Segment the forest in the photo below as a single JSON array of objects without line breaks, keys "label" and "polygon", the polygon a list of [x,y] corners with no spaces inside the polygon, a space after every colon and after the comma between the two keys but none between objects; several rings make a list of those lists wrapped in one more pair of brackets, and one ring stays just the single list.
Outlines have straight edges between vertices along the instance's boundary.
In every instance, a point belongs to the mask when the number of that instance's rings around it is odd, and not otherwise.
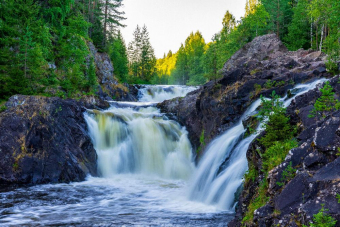
[{"label": "forest", "polygon": [[89,53],[88,42],[92,42],[100,52],[108,53],[113,63],[115,76],[121,83],[138,84],[169,84],[198,85],[203,84],[210,80],[216,80],[221,77],[220,71],[225,63],[234,53],[256,37],[270,33],[277,34],[290,51],[302,48],[322,51],[328,55],[327,67],[329,71],[337,73],[340,53],[340,2],[336,0],[281,0],[277,1],[265,0],[247,0],[244,17],[237,21],[231,13],[227,11],[222,21],[221,30],[212,37],[212,41],[207,43],[199,31],[192,32],[180,46],[177,52],[167,52],[162,59],[156,59],[146,25],[136,27],[133,40],[127,45],[119,30],[124,24],[123,0],[53,0],[49,1],[35,0],[2,0],[0,4],[0,99],[4,100],[16,93],[31,95],[36,94],[64,97],[77,97],[89,94],[95,94],[97,87],[97,81],[94,60]]},{"label": "forest", "polygon": [[191,33],[175,54],[170,52],[161,59],[158,59],[156,65],[158,78],[157,82],[167,84],[179,84],[196,85],[204,83],[210,80],[215,80],[221,77],[220,72],[224,64],[234,53],[256,37],[270,33],[275,33],[285,44],[289,50],[294,51],[301,48],[306,49],[320,50],[328,55],[327,69],[335,74],[339,70],[337,64],[340,59],[340,2],[337,0],[281,0],[277,1],[267,0],[247,0],[245,8],[245,15],[238,22],[228,10],[223,18],[221,31],[215,34],[211,42],[206,43],[199,31],[195,33]]}]

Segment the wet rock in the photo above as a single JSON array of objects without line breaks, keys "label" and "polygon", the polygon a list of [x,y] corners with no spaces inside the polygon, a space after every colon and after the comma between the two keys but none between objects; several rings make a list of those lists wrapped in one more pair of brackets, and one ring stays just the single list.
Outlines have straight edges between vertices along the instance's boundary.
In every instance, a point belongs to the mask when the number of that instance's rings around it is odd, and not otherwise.
[{"label": "wet rock", "polygon": [[283,191],[279,194],[275,200],[275,208],[279,210],[280,210],[283,215],[292,213],[297,208],[298,208],[301,203],[303,203],[303,200],[307,200],[311,197],[313,197],[316,193],[316,189],[315,191],[313,187],[311,188],[310,189],[309,182],[309,178],[308,174],[304,173],[300,174],[298,174],[292,181],[287,184]]},{"label": "wet rock", "polygon": [[313,180],[316,181],[336,181],[340,182],[340,158],[337,158],[336,160],[328,164],[321,169],[317,172],[315,174],[313,177]]},{"label": "wet rock", "polygon": [[[308,80],[329,76],[329,74],[320,68],[325,66],[320,53],[316,54],[312,51],[305,51],[301,50],[294,52],[289,52],[275,34],[265,35],[266,36],[257,37],[251,42],[247,44],[232,56],[225,64],[221,72],[223,77],[215,83],[215,81],[210,81],[193,94],[181,99],[176,99],[172,101],[166,101],[158,105],[162,111],[175,118],[188,129],[189,135],[191,141],[196,148],[200,146],[199,138],[203,129],[206,133],[206,144],[218,135],[231,127],[234,123],[238,121],[244,112],[254,100],[258,99],[262,95],[270,98],[273,91],[282,96],[289,90],[293,88],[294,84],[304,82]],[[299,116],[295,116],[297,121],[299,121]],[[317,71],[317,74],[313,74],[312,71]]]},{"label": "wet rock", "polygon": [[96,176],[97,172],[96,161],[97,157],[90,138],[87,132],[87,127],[83,113],[85,110],[84,106],[95,108],[94,104],[79,102],[72,100],[63,100],[59,98],[52,98],[36,96],[28,96],[18,95],[10,98],[6,105],[8,109],[0,114],[0,156],[2,157],[0,161],[0,184],[33,184],[82,181],[89,174]]},{"label": "wet rock", "polygon": [[97,75],[99,85],[97,90],[97,94],[100,99],[110,101],[137,101],[137,96],[133,95],[136,93],[128,91],[132,87],[122,84],[121,85],[114,76],[114,68],[110,58],[107,53],[100,53],[92,43],[88,42],[87,44],[89,48],[91,54],[88,58],[92,57],[94,59],[96,67],[96,77]]}]

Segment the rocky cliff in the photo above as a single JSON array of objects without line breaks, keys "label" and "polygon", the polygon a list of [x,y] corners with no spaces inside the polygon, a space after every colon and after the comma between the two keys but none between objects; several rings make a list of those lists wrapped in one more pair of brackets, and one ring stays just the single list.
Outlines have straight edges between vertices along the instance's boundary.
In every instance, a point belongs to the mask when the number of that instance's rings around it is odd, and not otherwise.
[{"label": "rocky cliff", "polygon": [[[256,179],[245,184],[244,188],[239,200],[236,218],[229,226],[242,226],[242,219],[256,196],[259,186],[262,181],[267,181],[268,189],[265,194],[268,198],[268,203],[255,211],[253,220],[246,226],[298,226],[307,225],[313,221],[313,216],[321,210],[322,206],[326,208],[326,213],[331,215],[337,222],[336,226],[340,226],[340,205],[338,195],[340,195],[340,160],[339,156],[340,138],[340,111],[329,112],[327,117],[323,119],[312,118],[308,117],[317,98],[321,97],[321,93],[318,88],[297,97],[288,108],[287,112],[291,119],[291,123],[299,126],[300,134],[296,137],[300,145],[296,148],[291,150],[286,157],[284,162],[270,171],[267,177],[261,172],[262,166],[262,160],[261,155],[264,151],[256,139],[252,143],[247,152],[247,158],[250,166],[253,166],[259,174]],[[281,183],[283,175],[289,165],[294,169],[294,177],[283,184]],[[333,88],[338,99],[340,94],[339,76],[330,80],[330,84]]]},{"label": "rocky cliff", "polygon": [[118,83],[118,80],[114,76],[114,68],[110,58],[107,53],[100,53],[92,43],[88,41],[88,46],[91,53],[91,57],[94,59],[96,67],[96,73],[98,84],[99,84],[97,94],[102,100],[114,101],[137,101],[137,96],[135,96],[135,88],[131,84],[131,86]]},{"label": "rocky cliff", "polygon": [[83,116],[84,108],[105,108],[109,105],[105,102],[99,103],[92,99],[80,101],[34,96],[27,96],[17,95],[10,98],[6,104],[7,110],[0,113],[0,185],[23,184],[34,184],[79,181],[84,180],[88,174],[95,176],[97,175],[96,159],[96,152],[93,147],[91,140],[87,133],[87,126]]},{"label": "rocky cliff", "polygon": [[325,56],[320,52],[301,50],[294,52],[288,51],[281,41],[273,34],[255,38],[251,43],[246,45],[234,55],[231,59],[227,61],[222,70],[223,78],[216,82],[212,81],[206,84],[200,89],[191,93],[184,98],[180,98],[166,101],[158,105],[159,108],[170,116],[176,118],[181,124],[185,126],[189,132],[189,137],[196,149],[201,145],[199,139],[204,129],[205,145],[215,137],[229,128],[238,121],[243,113],[251,103],[262,95],[268,96],[274,90],[280,95],[284,94],[296,84],[302,82],[320,77],[325,77],[329,76],[326,70],[324,62]]}]

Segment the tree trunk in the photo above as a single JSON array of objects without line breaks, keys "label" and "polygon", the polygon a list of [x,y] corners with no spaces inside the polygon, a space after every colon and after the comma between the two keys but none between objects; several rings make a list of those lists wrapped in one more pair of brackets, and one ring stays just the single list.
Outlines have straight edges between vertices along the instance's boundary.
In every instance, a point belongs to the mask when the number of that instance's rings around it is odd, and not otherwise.
[{"label": "tree trunk", "polygon": [[106,35],[107,27],[106,29],[107,23],[107,17],[109,0],[106,0],[105,3],[104,18],[104,22],[103,33],[104,37],[103,42],[103,47],[105,47],[106,43]]},{"label": "tree trunk", "polygon": [[324,30],[324,23],[321,30],[321,36],[320,40],[321,38],[319,47],[320,48],[319,51],[322,51],[323,40]]},{"label": "tree trunk", "polygon": [[[310,32],[311,42],[311,50],[313,47],[313,24],[311,21],[311,28]],[[312,19],[311,20],[312,22]]]}]

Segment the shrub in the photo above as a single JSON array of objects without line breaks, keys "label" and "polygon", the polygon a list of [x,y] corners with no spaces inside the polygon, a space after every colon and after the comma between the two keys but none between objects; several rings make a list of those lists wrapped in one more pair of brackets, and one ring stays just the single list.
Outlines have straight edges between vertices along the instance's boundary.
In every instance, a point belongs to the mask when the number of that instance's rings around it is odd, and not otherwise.
[{"label": "shrub", "polygon": [[325,213],[326,209],[324,209],[324,204],[322,204],[322,208],[321,209],[317,214],[313,215],[313,223],[310,224],[310,227],[331,227],[335,226],[337,221],[333,218],[329,214]]},{"label": "shrub", "polygon": [[315,117],[320,118],[325,118],[326,114],[339,109],[340,107],[340,102],[336,99],[334,98],[335,92],[334,92],[332,87],[329,83],[329,81],[327,81],[322,89],[320,89],[321,93],[322,93],[321,97],[317,99],[314,105],[314,109],[312,110],[308,116],[308,117],[313,118]]},{"label": "shrub", "polygon": [[284,161],[286,156],[290,150],[298,146],[298,144],[296,140],[287,140],[289,141],[284,141],[282,142],[276,141],[273,146],[269,147],[262,156],[263,160],[263,171],[268,172],[275,167]]},{"label": "shrub", "polygon": [[268,148],[274,145],[276,141],[286,141],[292,139],[297,130],[296,127],[291,126],[289,122],[290,118],[285,115],[286,111],[287,110],[283,107],[283,103],[279,100],[279,96],[275,95],[275,91],[273,91],[271,100],[267,100],[261,97],[262,103],[262,107],[257,115],[260,120],[267,120],[267,122],[264,126],[266,133],[263,137],[259,139],[260,143],[267,148]]},{"label": "shrub", "polygon": [[281,186],[285,185],[286,182],[288,182],[295,177],[296,169],[295,170],[292,166],[292,162],[290,162],[290,163],[284,171],[283,171],[281,179],[281,182],[277,182],[277,185]]}]

